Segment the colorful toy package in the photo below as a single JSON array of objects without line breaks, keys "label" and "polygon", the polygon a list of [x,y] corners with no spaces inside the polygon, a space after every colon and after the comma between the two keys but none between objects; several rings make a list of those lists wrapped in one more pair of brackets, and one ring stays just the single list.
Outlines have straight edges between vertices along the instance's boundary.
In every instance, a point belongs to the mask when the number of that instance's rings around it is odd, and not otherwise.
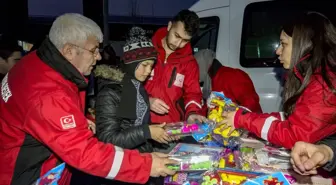
[{"label": "colorful toy package", "polygon": [[244,172],[240,170],[230,169],[226,169],[222,170],[211,170],[204,172],[188,172],[190,173],[182,172],[176,173],[175,175],[171,176],[165,178],[164,184],[167,185],[232,185],[238,185],[242,183],[248,179],[253,179],[263,174],[251,172]]},{"label": "colorful toy package", "polygon": [[180,143],[176,145],[169,154],[170,155],[174,156],[183,155],[194,155],[192,154],[201,155],[209,155],[218,156],[223,150],[223,148],[211,147],[201,145],[193,144]]},{"label": "colorful toy package", "polygon": [[63,163],[61,164],[49,171],[42,177],[38,179],[34,185],[58,185],[58,182],[65,167],[65,163]]},{"label": "colorful toy package", "polygon": [[279,172],[259,177],[256,178],[252,180],[248,180],[243,184],[246,185],[290,185],[290,184],[286,178],[283,173]]},{"label": "colorful toy package", "polygon": [[165,185],[185,185],[189,184],[194,185],[199,185],[202,183],[203,179],[203,171],[200,171],[196,172],[179,172],[172,176],[169,176],[165,177],[164,182]]},{"label": "colorful toy package", "polygon": [[200,145],[190,144],[180,143],[168,154],[172,157],[171,158],[176,160],[180,162],[180,164],[178,165],[173,165],[168,167],[170,168],[179,171],[197,171],[201,170],[205,171],[210,169],[217,168],[219,164],[223,150],[223,148],[209,147],[204,146]]},{"label": "colorful toy package", "polygon": [[201,127],[201,132],[196,132],[192,133],[192,137],[197,141],[200,142],[204,142],[202,143],[209,141],[211,141],[209,137],[211,134],[216,125],[216,123],[214,121],[208,120],[206,122],[201,124],[200,129]]},{"label": "colorful toy package", "polygon": [[175,155],[170,157],[170,158],[179,162],[179,164],[169,165],[167,167],[175,171],[202,171],[209,170],[215,168],[218,163],[218,158],[217,156],[209,155],[197,155],[193,154],[191,155]]},{"label": "colorful toy package", "polygon": [[239,167],[240,152],[238,150],[234,150],[227,148],[223,150],[220,155],[220,158],[218,167],[222,169],[225,168],[239,168],[240,166]]},{"label": "colorful toy package", "polygon": [[[208,115],[208,119],[217,122],[215,123],[219,123],[225,119],[222,115],[224,111],[235,111],[241,108],[244,108],[232,102],[232,100],[226,97],[225,96],[222,92],[217,92],[213,91],[210,95],[207,101],[207,105],[209,109]],[[228,146],[228,141],[230,137],[240,137],[242,133],[242,130],[236,130],[230,135],[228,135],[230,128],[224,129],[222,128],[226,125],[219,125],[213,130],[212,137],[213,139],[221,143],[223,143],[224,146]]]},{"label": "colorful toy package", "polygon": [[268,146],[264,146],[266,147],[255,149],[256,148],[245,147],[241,147],[240,150],[240,157],[241,157],[239,165],[241,169],[246,170],[251,170],[263,172],[267,173],[280,171],[285,172],[291,169],[289,152],[285,150]]},{"label": "colorful toy package", "polygon": [[253,179],[259,176],[264,175],[263,173],[247,172],[235,169],[226,169],[222,170],[217,170],[217,172],[220,178],[221,184],[222,185],[238,185],[243,184],[246,180],[251,179]]},{"label": "colorful toy package", "polygon": [[199,135],[199,137],[203,136],[204,137],[203,135],[207,135],[212,131],[215,124],[211,121],[204,123],[195,123],[189,124],[185,122],[180,122],[172,123],[168,124],[164,127],[168,135],[181,136],[189,136],[195,134]]}]

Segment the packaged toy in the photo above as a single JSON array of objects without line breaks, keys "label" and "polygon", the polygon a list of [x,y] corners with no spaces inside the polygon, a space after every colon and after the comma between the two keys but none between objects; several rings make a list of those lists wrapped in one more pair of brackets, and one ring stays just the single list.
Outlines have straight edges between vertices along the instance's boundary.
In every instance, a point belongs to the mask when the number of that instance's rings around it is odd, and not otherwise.
[{"label": "packaged toy", "polygon": [[247,180],[244,184],[245,185],[290,185],[290,184],[286,178],[283,173],[279,172],[259,177],[256,178],[251,180]]},{"label": "packaged toy", "polygon": [[175,171],[204,171],[212,169],[216,167],[217,163],[217,156],[205,155],[181,155],[177,156],[171,156],[170,158],[179,162],[179,164],[169,165],[167,167]]},{"label": "packaged toy", "polygon": [[61,164],[49,171],[35,182],[34,185],[58,185],[58,182],[61,177],[61,175],[65,167],[65,163],[63,163]]},{"label": "packaged toy", "polygon": [[200,123],[196,122],[196,123],[189,124],[186,122],[179,122],[167,124],[164,128],[166,131],[168,135],[175,136],[189,136],[194,134],[197,136],[199,135],[200,139],[202,137],[204,137],[210,133],[213,130],[214,126],[214,122],[210,121],[209,121],[205,123]]}]

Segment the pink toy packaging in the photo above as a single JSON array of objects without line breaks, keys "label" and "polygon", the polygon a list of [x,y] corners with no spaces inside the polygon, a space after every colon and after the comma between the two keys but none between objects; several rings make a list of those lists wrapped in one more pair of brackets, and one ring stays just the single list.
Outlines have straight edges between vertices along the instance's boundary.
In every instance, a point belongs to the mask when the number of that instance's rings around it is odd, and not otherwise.
[{"label": "pink toy packaging", "polygon": [[169,136],[190,136],[197,133],[201,134],[202,133],[206,133],[206,134],[212,130],[214,126],[212,122],[206,123],[190,123],[192,124],[185,122],[178,122],[174,123],[171,123],[166,125],[164,128]]}]

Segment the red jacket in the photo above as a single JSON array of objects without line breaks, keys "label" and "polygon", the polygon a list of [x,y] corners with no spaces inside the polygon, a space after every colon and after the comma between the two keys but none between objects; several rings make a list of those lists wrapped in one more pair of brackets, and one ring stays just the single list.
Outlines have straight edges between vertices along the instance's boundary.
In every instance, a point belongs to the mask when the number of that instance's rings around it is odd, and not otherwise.
[{"label": "red jacket", "polygon": [[[237,112],[234,118],[234,124],[236,128],[243,128],[272,143],[289,149],[292,148],[297,141],[303,141],[311,143],[314,143],[326,137],[336,133],[336,97],[322,80],[321,75],[313,75],[310,82],[296,103],[293,113],[289,115],[288,119],[284,119],[281,113],[262,114],[252,113],[245,113],[245,115],[241,109]],[[334,86],[336,85],[335,80],[333,80]]]},{"label": "red jacket", "polygon": [[225,96],[229,98],[234,102],[238,104],[247,108],[253,112],[261,113],[262,111],[261,107],[259,103],[259,97],[255,90],[253,83],[249,76],[243,71],[239,69],[229,68],[231,67],[221,66],[212,78],[212,91],[223,92]]},{"label": "red jacket", "polygon": [[159,115],[151,112],[151,119],[153,123],[160,123],[165,122],[169,123],[184,120],[192,113],[199,113],[201,109],[202,95],[199,83],[199,72],[198,65],[192,54],[192,49],[190,44],[188,44],[184,47],[172,53],[165,63],[165,51],[162,45],[162,40],[167,34],[167,28],[162,28],[157,31],[153,37],[153,43],[158,52],[158,57],[157,62],[152,72],[152,77],[146,82],[145,87],[150,97],[162,99],[170,108],[168,114],[164,115]]},{"label": "red jacket", "polygon": [[[31,184],[41,176],[61,162],[63,162],[86,173],[101,177],[129,182],[144,183],[148,180],[151,168],[151,156],[148,154],[140,154],[136,151],[124,150],[118,147],[100,142],[96,139],[88,128],[87,120],[84,115],[84,111],[85,91],[79,91],[77,86],[72,82],[67,80],[57,71],[53,69],[39,58],[35,51],[25,57],[16,65],[11,70],[3,80],[1,86],[2,98],[0,98],[0,139],[1,143],[0,148],[0,185],[19,184]],[[69,184],[71,175],[70,169],[66,167],[59,184]]]}]

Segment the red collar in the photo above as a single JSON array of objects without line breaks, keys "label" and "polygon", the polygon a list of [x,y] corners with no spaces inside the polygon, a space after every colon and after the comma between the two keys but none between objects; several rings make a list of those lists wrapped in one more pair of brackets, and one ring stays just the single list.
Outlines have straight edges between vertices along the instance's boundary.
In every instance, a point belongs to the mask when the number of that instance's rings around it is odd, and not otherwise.
[{"label": "red collar", "polygon": [[305,60],[311,56],[312,55],[308,54],[306,55],[301,58],[300,58],[299,62],[295,65],[293,70],[294,70],[295,75],[298,77],[301,82],[303,82],[304,78],[300,72],[297,68],[297,65],[301,63],[300,62],[304,61]]}]

